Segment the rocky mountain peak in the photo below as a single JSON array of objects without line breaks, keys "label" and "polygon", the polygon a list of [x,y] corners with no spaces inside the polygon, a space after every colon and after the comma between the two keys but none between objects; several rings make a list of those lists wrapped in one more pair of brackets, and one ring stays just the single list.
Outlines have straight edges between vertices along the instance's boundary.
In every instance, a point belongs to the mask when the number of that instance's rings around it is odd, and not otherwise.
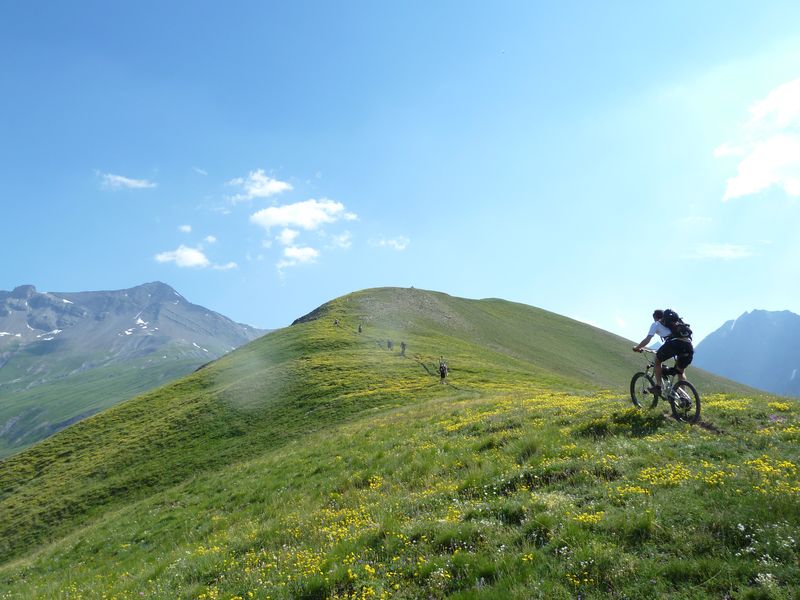
[{"label": "rocky mountain peak", "polygon": [[800,332],[800,316],[789,311],[752,310],[744,313],[734,320],[728,321],[701,341],[696,347],[694,364],[715,373],[757,388],[780,394],[800,396],[800,358],[796,350],[796,340]]},{"label": "rocky mountain peak", "polygon": [[[18,286],[11,293],[0,289],[0,445],[15,446],[30,443],[93,413],[101,406],[108,406],[195,369],[264,333],[188,301],[171,287],[161,282],[153,282],[127,289],[98,291],[39,293],[33,285]],[[58,407],[61,401],[70,406],[69,410]],[[53,398],[51,406],[41,398]],[[72,400],[61,400],[73,393]],[[86,381],[100,381],[97,386]]]},{"label": "rocky mountain peak", "polygon": [[19,299],[27,299],[38,293],[34,285],[27,285],[21,285],[16,287],[11,293],[11,297]]},{"label": "rocky mountain peak", "polygon": [[170,286],[161,282],[156,281],[140,285],[128,291],[133,295],[146,297],[152,302],[175,301],[183,297]]}]

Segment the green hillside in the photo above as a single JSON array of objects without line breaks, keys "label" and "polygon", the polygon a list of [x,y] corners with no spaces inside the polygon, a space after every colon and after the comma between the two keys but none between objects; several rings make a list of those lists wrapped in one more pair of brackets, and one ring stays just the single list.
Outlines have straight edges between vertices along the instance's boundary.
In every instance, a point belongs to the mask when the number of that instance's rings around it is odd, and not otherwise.
[{"label": "green hillside", "polygon": [[[665,406],[648,412],[630,408],[627,384],[644,359],[630,351],[632,342],[545,311],[499,300],[465,300],[422,290],[388,288],[360,292],[332,301],[289,328],[273,332],[177,382],[91,417],[0,463],[0,598],[542,598],[669,597],[794,598],[800,578],[798,408],[794,402],[763,395],[692,369],[689,374],[704,396],[703,423],[692,427],[665,417]],[[436,368],[440,355],[450,364],[448,384],[440,385]]]},{"label": "green hillside", "polygon": [[134,359],[121,364],[115,364],[57,379],[52,382],[21,391],[3,391],[0,409],[0,424],[5,424],[0,432],[0,458],[18,451],[81,419],[115,405],[124,400],[191,372],[197,367],[197,359],[176,358],[161,364],[154,364],[148,359]]}]

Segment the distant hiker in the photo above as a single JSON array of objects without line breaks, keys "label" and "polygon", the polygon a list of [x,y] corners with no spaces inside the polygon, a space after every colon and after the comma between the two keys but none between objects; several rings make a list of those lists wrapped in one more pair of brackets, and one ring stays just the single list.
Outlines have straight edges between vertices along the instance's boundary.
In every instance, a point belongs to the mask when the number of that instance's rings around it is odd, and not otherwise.
[{"label": "distant hiker", "polygon": [[446,362],[440,356],[439,365],[440,383],[443,384],[445,383],[445,379],[448,373],[448,368]]},{"label": "distant hiker", "polygon": [[405,342],[403,341],[401,341],[401,356],[405,356],[406,348],[407,347]]},{"label": "distant hiker", "polygon": [[655,385],[648,391],[656,395],[660,395],[662,380],[662,362],[675,357],[675,371],[680,380],[685,380],[684,370],[692,362],[694,350],[691,340],[692,331],[672,309],[662,310],[657,308],[652,315],[654,321],[649,330],[647,336],[632,350],[636,352],[642,352],[643,348],[650,342],[654,335],[659,335],[664,342],[656,353],[655,367],[654,371]]},{"label": "distant hiker", "polygon": [[390,338],[387,342],[387,346],[389,350],[392,350],[393,348],[393,343],[391,339]]},{"label": "distant hiker", "polygon": [[358,328],[358,333],[362,333],[362,325],[363,324],[359,323]]}]

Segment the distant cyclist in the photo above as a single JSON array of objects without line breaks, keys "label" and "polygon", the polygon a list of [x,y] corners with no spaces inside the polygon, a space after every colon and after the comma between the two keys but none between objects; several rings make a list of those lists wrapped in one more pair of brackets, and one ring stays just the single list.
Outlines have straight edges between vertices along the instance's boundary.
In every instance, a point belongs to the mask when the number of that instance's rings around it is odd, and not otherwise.
[{"label": "distant cyclist", "polygon": [[[634,352],[642,352],[643,348],[649,344],[654,335],[659,335],[664,343],[657,351],[654,370],[655,385],[649,391],[656,395],[660,395],[662,380],[662,363],[672,358],[676,358],[675,371],[680,381],[685,379],[684,370],[692,363],[694,349],[691,340],[691,330],[685,326],[675,312],[670,310],[665,311],[658,309],[653,312],[653,323],[650,328],[647,335],[638,345],[633,348]],[[665,312],[670,318],[673,314],[679,323],[675,324],[671,318],[667,324],[665,320]]]}]

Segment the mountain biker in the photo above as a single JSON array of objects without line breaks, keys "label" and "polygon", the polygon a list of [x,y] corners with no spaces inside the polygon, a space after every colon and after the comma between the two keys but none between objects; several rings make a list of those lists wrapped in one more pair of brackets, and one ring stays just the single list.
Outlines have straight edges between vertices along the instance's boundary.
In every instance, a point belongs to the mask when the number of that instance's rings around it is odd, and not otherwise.
[{"label": "mountain biker", "polygon": [[661,322],[665,312],[657,308],[652,315],[654,321],[649,330],[647,336],[632,350],[636,352],[642,352],[643,348],[650,342],[654,335],[659,335],[664,343],[656,353],[654,372],[655,385],[649,391],[656,395],[660,395],[662,380],[662,363],[671,358],[676,358],[675,372],[680,380],[685,380],[684,370],[693,360],[693,348],[690,338],[679,337],[674,334],[671,329]]}]

